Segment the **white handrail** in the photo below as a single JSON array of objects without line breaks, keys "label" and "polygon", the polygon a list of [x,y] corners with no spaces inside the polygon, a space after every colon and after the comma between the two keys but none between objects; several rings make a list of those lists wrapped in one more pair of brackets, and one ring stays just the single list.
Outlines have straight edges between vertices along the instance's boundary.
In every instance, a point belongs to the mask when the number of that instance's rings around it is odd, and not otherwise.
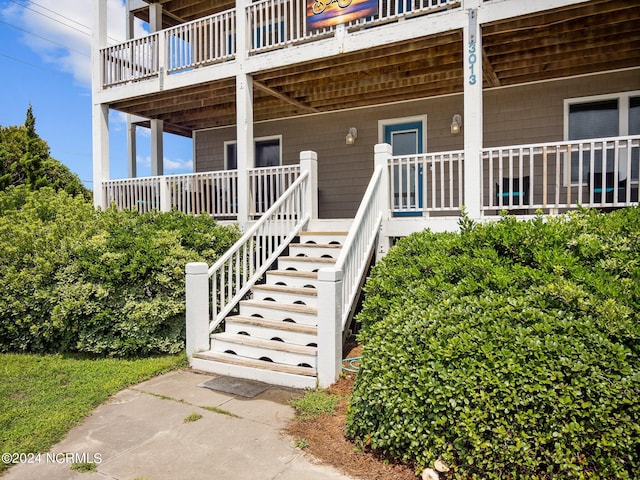
[{"label": "white handrail", "polygon": [[211,332],[230,313],[255,283],[266,271],[310,219],[312,214],[310,205],[308,205],[306,191],[309,187],[309,172],[305,171],[296,180],[256,223],[221,257],[209,268],[208,275],[211,280],[212,318],[209,327]]},{"label": "white handrail", "polygon": [[368,263],[373,250],[382,220],[382,207],[380,203],[380,189],[384,187],[381,182],[384,165],[376,167],[359,207],[347,237],[335,264],[334,269],[343,273],[342,288],[342,328],[344,329],[352,314]]},{"label": "white handrail", "polygon": [[575,208],[579,205],[598,207],[603,206],[625,206],[637,204],[637,182],[638,160],[640,152],[640,136],[626,136],[486,148],[482,150],[483,210],[510,209],[549,209],[554,210]]}]

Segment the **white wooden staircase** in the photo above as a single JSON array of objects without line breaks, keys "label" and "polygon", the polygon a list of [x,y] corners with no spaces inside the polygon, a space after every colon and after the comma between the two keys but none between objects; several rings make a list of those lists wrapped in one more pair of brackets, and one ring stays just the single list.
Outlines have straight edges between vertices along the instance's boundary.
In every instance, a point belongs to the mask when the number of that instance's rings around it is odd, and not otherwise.
[{"label": "white wooden staircase", "polygon": [[262,282],[252,286],[250,298],[240,301],[238,313],[225,318],[224,331],[211,334],[210,350],[194,354],[190,365],[197,369],[214,373],[300,388],[315,387],[317,382],[318,314],[318,270],[335,265],[348,231],[313,231],[302,231],[299,236],[277,260],[277,267],[266,272]]}]

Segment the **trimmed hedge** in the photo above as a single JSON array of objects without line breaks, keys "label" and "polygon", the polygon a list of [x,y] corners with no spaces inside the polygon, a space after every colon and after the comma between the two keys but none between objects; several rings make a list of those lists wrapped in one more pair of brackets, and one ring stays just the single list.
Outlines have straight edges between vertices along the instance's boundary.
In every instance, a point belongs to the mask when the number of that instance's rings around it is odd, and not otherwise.
[{"label": "trimmed hedge", "polygon": [[0,351],[41,353],[74,352],[119,356],[178,352],[184,348],[184,267],[190,261],[215,261],[238,237],[237,229],[219,226],[208,216],[190,217],[177,212],[140,214],[132,211],[118,211],[114,207],[101,212],[81,198],[47,188],[34,193],[18,187],[0,195],[0,268],[4,274],[0,277]]},{"label": "trimmed hedge", "polygon": [[520,222],[510,216],[488,225],[475,225],[463,217],[460,234],[417,233],[400,241],[375,268],[367,283],[365,301],[359,319],[364,326],[359,339],[365,345],[348,415],[347,435],[389,456],[423,468],[440,458],[452,467],[449,478],[637,478],[640,467],[640,208],[630,208],[607,214],[584,210],[561,217]]}]

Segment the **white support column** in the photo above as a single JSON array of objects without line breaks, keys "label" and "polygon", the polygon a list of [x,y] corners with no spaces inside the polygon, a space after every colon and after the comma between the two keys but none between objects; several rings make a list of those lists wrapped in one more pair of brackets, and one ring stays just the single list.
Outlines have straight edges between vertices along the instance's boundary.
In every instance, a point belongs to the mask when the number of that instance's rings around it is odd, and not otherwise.
[{"label": "white support column", "polygon": [[319,387],[326,388],[337,380],[340,372],[342,357],[342,293],[343,271],[328,268],[318,270],[318,322],[317,333],[318,337],[317,358],[317,371]]},{"label": "white support column", "polygon": [[[109,179],[109,106],[92,101],[92,143],[93,165],[93,190],[94,206],[103,208],[107,207],[103,192],[102,182]],[[102,59],[100,49],[107,45],[107,0],[93,0],[92,5],[92,84],[95,89],[101,89],[102,81]],[[94,96],[97,91],[93,91]]]},{"label": "white support column", "polygon": [[133,123],[131,114],[127,114],[127,146],[128,168],[128,178],[137,178],[137,144],[136,133],[137,127],[135,123]]},{"label": "white support column", "polygon": [[151,175],[154,176],[163,175],[163,121],[158,119],[150,119],[151,131]]},{"label": "white support column", "polygon": [[300,165],[301,173],[309,171],[309,177],[308,188],[305,193],[306,193],[305,203],[310,207],[312,221],[318,219],[318,190],[317,167],[317,153],[313,151],[302,151],[300,154]]},{"label": "white support column", "polygon": [[195,262],[186,264],[185,290],[186,292],[186,353],[190,360],[194,352],[210,350],[209,335],[209,287],[208,264],[200,262]]},{"label": "white support column", "polygon": [[153,33],[162,30],[162,6],[160,2],[155,3],[149,3],[149,24],[150,32]]},{"label": "white support column", "polygon": [[95,207],[105,208],[108,207],[107,200],[104,196],[102,185],[103,181],[109,180],[109,109],[108,105],[102,104],[94,104],[92,108],[92,133],[93,155],[93,198]]},{"label": "white support column", "polygon": [[248,223],[252,206],[249,177],[249,169],[254,168],[255,162],[254,132],[253,119],[253,88],[251,76],[240,73],[236,78],[236,99],[237,121],[237,158],[238,180],[238,222],[241,229],[244,230],[244,226]]},{"label": "white support column", "polygon": [[482,186],[482,167],[481,150],[483,146],[483,100],[482,43],[481,26],[478,21],[478,9],[481,0],[465,0],[465,6],[468,16],[468,23],[463,29],[464,89],[464,204],[471,219],[481,218]]},{"label": "white support column", "polygon": [[380,259],[386,255],[390,248],[390,244],[389,237],[384,235],[384,229],[386,222],[390,219],[391,204],[390,200],[389,167],[389,161],[392,155],[392,146],[389,144],[377,144],[374,148],[374,169],[382,168],[380,183],[381,183],[379,203],[382,211],[382,220],[381,231],[379,232],[376,253],[376,259]]}]

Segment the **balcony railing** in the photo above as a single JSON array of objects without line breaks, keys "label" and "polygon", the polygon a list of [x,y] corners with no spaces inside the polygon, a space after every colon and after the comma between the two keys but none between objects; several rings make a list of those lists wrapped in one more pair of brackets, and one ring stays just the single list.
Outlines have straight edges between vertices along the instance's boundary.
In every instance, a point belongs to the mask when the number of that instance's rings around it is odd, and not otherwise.
[{"label": "balcony railing", "polygon": [[392,213],[397,216],[407,216],[433,212],[458,212],[461,208],[463,196],[463,167],[464,151],[459,151],[445,152],[392,157],[389,163],[389,184]]},{"label": "balcony railing", "polygon": [[615,207],[631,205],[638,202],[638,179],[640,144],[640,136],[620,137],[539,144],[489,148],[483,150],[483,198],[482,209],[486,211],[495,210],[540,210],[553,212],[576,207],[580,205],[595,207]]},{"label": "balcony railing", "polygon": [[[157,210],[165,211],[175,209],[184,213],[197,215],[205,213],[219,219],[236,219],[238,214],[238,170],[233,170],[200,173],[134,178],[129,179],[111,180],[103,183],[104,197],[108,206],[114,204],[117,208],[137,210],[142,213]],[[250,217],[257,218],[264,214],[296,179],[300,173],[300,165],[289,165],[277,167],[249,169]]]},{"label": "balcony railing", "polygon": [[[102,87],[107,88],[154,77],[162,73],[168,75],[192,70],[196,68],[234,59],[236,55],[236,39],[238,34],[236,24],[236,9],[231,9],[142,37],[102,49]],[[307,0],[263,0],[251,4],[246,8],[248,35],[248,52],[253,55],[276,48],[303,43],[333,35],[337,27],[331,26],[309,30],[307,23]],[[353,20],[345,24],[347,30],[355,30],[461,6],[461,0],[380,0],[378,10],[374,15]],[[316,0],[321,3],[330,0]]]}]

